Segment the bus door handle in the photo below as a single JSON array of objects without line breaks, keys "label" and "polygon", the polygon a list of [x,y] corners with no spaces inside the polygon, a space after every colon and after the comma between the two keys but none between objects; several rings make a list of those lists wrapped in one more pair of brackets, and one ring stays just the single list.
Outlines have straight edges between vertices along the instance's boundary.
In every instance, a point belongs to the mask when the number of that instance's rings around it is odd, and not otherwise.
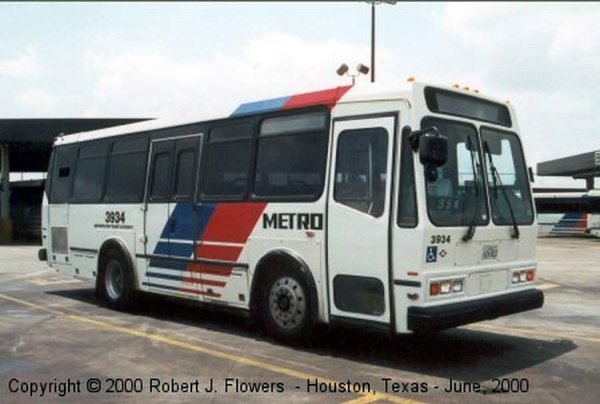
[{"label": "bus door handle", "polygon": [[170,232],[174,232],[177,226],[177,221],[176,219],[172,219],[170,222]]}]

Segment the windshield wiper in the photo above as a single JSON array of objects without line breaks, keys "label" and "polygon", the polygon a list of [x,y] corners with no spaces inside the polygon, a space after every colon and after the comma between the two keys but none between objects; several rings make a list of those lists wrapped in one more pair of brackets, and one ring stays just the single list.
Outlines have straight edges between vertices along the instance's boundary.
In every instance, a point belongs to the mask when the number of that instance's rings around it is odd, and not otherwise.
[{"label": "windshield wiper", "polygon": [[479,178],[475,160],[475,153],[472,141],[470,136],[467,136],[467,146],[470,152],[472,170],[473,176],[473,180],[475,184],[475,195],[477,202],[475,209],[475,211],[468,228],[467,233],[463,236],[462,240],[466,242],[472,239],[475,233],[476,228],[476,224],[478,220],[481,207],[481,199],[479,196]]},{"label": "windshield wiper", "polygon": [[486,140],[483,145],[484,147],[484,153],[487,154],[490,168],[492,175],[494,186],[494,192],[497,197],[497,188],[499,184],[501,192],[507,204],[509,211],[514,231],[512,237],[518,239],[520,235],[520,233],[510,200],[503,185],[502,181],[495,166],[494,165],[492,155],[488,144]]}]

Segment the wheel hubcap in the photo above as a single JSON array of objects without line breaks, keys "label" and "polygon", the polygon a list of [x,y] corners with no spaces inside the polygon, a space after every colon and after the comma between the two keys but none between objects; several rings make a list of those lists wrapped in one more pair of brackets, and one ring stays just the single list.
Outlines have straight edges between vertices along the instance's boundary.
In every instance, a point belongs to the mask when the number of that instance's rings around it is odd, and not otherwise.
[{"label": "wheel hubcap", "polygon": [[306,314],[306,307],[305,292],[299,283],[294,279],[290,277],[284,277],[279,279],[274,283],[269,292],[269,303],[271,318],[281,327],[285,329],[292,329],[301,324]]},{"label": "wheel hubcap", "polygon": [[123,269],[119,263],[115,260],[111,260],[108,265],[106,270],[105,281],[106,291],[109,298],[114,301],[118,300],[122,296],[124,288],[124,276]]}]

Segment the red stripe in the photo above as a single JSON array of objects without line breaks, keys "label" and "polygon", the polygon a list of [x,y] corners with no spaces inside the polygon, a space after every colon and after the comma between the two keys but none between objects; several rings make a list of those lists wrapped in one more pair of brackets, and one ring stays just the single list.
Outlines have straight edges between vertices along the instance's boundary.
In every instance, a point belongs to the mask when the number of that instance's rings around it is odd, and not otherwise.
[{"label": "red stripe", "polygon": [[196,251],[196,257],[199,259],[210,259],[232,261],[236,261],[238,258],[242,250],[242,246],[231,246],[213,245],[209,245],[201,244]]},{"label": "red stripe", "polygon": [[203,233],[202,239],[208,241],[218,241],[236,243],[245,243],[260,216],[266,207],[267,203],[219,203],[211,215],[210,220]]},{"label": "red stripe", "polygon": [[338,101],[352,86],[343,86],[330,89],[307,93],[291,96],[289,100],[283,105],[282,110],[304,107],[314,105],[319,105],[326,104],[330,109],[333,108]]},{"label": "red stripe", "polygon": [[199,264],[192,264],[190,270],[196,273],[205,274],[228,277],[231,275],[232,269],[231,267],[226,267],[213,265]]},{"label": "red stripe", "polygon": [[222,296],[220,294],[212,293],[205,291],[204,291],[193,289],[186,288],[182,287],[184,288],[179,288],[179,292],[180,291],[193,294],[203,295],[207,295],[213,297],[218,297]]},{"label": "red stripe", "polygon": [[225,287],[226,283],[222,281],[216,281],[212,280],[204,279],[189,277],[184,277],[180,280],[183,282],[200,284],[214,286],[221,287]]},{"label": "red stripe", "polygon": [[[245,244],[261,215],[268,203],[220,203],[215,208],[206,227],[202,236],[202,240],[213,242],[223,242]],[[203,259],[212,259],[236,262],[243,250],[243,246],[235,246],[209,245],[201,243],[196,249],[196,257]],[[206,264],[189,264],[188,270],[196,273],[216,276],[229,277],[232,272],[233,268]],[[207,282],[216,282],[212,286],[226,287],[226,282],[205,280]]]}]

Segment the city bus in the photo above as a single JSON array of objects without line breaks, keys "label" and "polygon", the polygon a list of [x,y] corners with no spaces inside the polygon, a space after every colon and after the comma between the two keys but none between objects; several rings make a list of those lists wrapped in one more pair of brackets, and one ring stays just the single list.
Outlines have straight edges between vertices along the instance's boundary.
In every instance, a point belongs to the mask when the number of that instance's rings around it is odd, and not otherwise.
[{"label": "city bus", "polygon": [[94,282],[97,295],[110,307],[125,308],[139,292],[166,295],[239,310],[258,319],[268,333],[285,341],[305,337],[320,323],[376,328],[392,334],[431,332],[538,308],[543,304],[543,293],[535,288],[537,223],[528,173],[513,105],[464,89],[410,81],[396,91],[379,85],[343,87],[242,104],[229,117],[175,125],[147,122],[58,137],[54,143],[44,196],[40,258],[59,271]]}]

